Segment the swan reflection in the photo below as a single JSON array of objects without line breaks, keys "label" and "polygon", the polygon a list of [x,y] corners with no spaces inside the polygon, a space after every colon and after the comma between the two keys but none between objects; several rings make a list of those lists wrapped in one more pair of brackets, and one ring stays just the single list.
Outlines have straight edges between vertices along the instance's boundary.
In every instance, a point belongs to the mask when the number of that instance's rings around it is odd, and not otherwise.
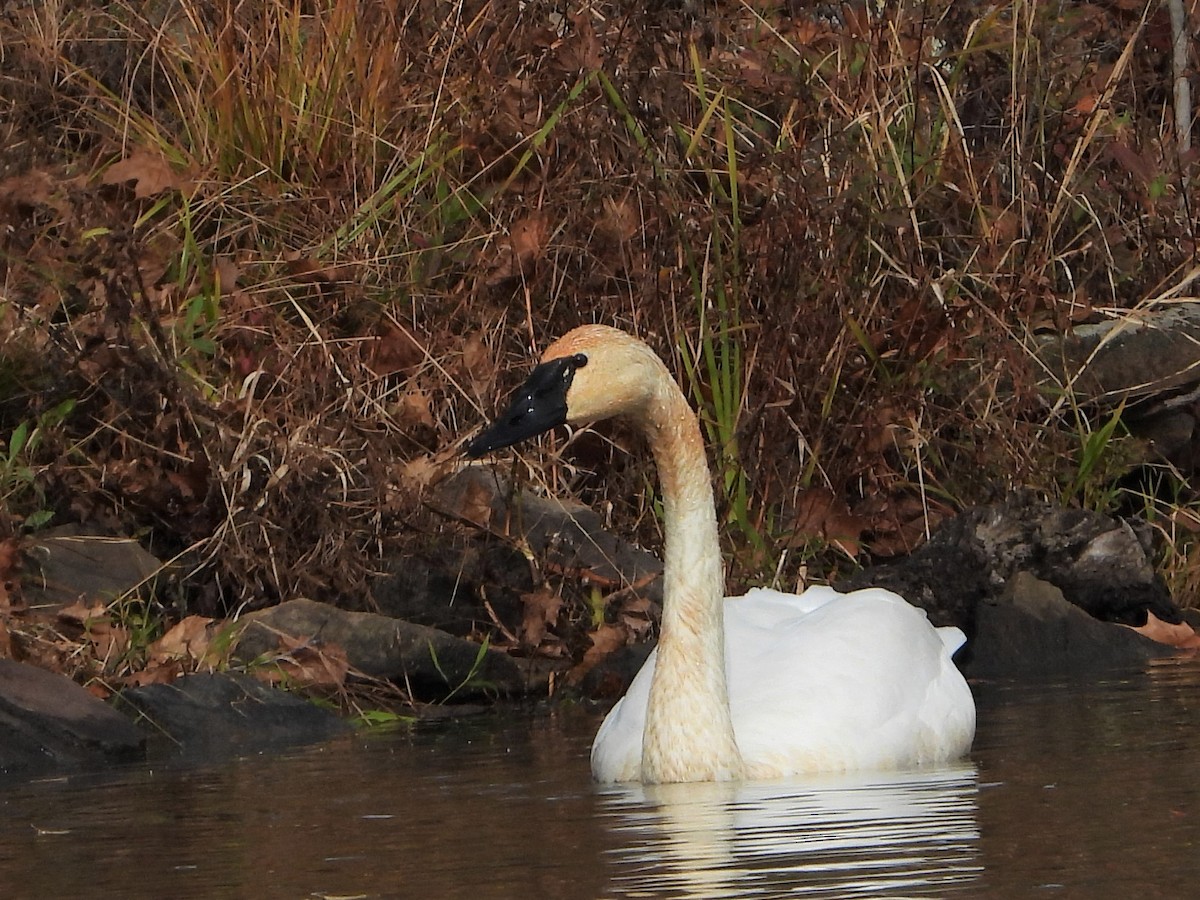
[{"label": "swan reflection", "polygon": [[875,897],[943,896],[960,891],[966,894],[983,869],[977,860],[978,828],[976,820],[977,775],[973,765],[898,773],[871,773],[769,782],[613,786],[600,790],[601,821],[615,839],[612,895],[646,897],[765,897],[785,894],[824,897],[866,896]]}]

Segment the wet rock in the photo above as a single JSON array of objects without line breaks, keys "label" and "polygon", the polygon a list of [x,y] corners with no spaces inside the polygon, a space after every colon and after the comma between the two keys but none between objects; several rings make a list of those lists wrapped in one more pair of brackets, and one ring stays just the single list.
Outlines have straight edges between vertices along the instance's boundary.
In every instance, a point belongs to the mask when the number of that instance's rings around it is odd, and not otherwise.
[{"label": "wet rock", "polygon": [[335,714],[293,694],[269,687],[249,676],[229,673],[183,675],[170,684],[157,684],[127,689],[118,696],[117,705],[134,716],[136,721],[159,745],[168,744],[173,752],[189,758],[213,758],[328,740],[351,731],[350,725]]},{"label": "wet rock", "polygon": [[656,645],[652,642],[625,646],[609,654],[587,672],[580,685],[583,695],[594,700],[616,701],[624,695],[634,678],[641,669]]},{"label": "wet rock", "polygon": [[1172,654],[1173,648],[1149,639],[1127,627],[1099,620],[1065,599],[1061,590],[1027,572],[1018,572],[1008,581],[1000,597],[983,599],[977,611],[974,635],[958,662],[969,677],[1054,676],[1076,675],[1122,668],[1142,668],[1151,659]]},{"label": "wet rock", "polygon": [[0,659],[0,773],[34,772],[57,767],[71,767],[136,758],[144,751],[144,738],[128,719],[66,677],[15,661]]},{"label": "wet rock", "polygon": [[234,655],[245,664],[261,657],[268,658],[278,651],[280,633],[318,645],[334,645],[344,650],[351,669],[367,675],[391,680],[408,687],[424,698],[441,698],[453,692],[458,699],[521,692],[525,680],[517,663],[506,655],[436,629],[378,614],[348,611],[306,599],[297,599],[248,615]]}]

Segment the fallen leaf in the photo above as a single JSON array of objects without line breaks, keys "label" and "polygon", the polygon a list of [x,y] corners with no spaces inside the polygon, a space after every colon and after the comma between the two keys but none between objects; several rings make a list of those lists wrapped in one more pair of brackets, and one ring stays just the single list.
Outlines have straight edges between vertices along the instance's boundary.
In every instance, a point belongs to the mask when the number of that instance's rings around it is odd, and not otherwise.
[{"label": "fallen leaf", "polygon": [[493,494],[488,488],[477,482],[470,482],[462,494],[459,507],[455,512],[462,519],[484,529],[489,528],[493,513]]},{"label": "fallen leaf", "polygon": [[148,666],[131,674],[124,679],[124,684],[129,687],[137,687],[155,684],[169,684],[176,680],[183,672],[183,668],[179,661],[174,661],[169,663]]},{"label": "fallen leaf", "polygon": [[535,212],[514,223],[510,228],[507,238],[499,243],[496,263],[487,280],[489,284],[494,285],[527,272],[530,266],[544,254],[546,242],[549,235],[549,221],[543,213]]},{"label": "fallen leaf", "polygon": [[130,633],[127,628],[104,621],[89,620],[86,632],[86,639],[92,644],[95,654],[106,666],[123,658],[128,652],[132,644]]},{"label": "fallen leaf", "polygon": [[1184,622],[1176,624],[1164,622],[1147,609],[1147,623],[1142,626],[1126,626],[1157,642],[1183,649],[1193,650],[1200,649],[1200,636],[1195,631],[1192,626]]},{"label": "fallen leaf", "polygon": [[34,170],[29,172],[0,181],[0,202],[6,201],[18,205],[32,207],[49,203],[54,191],[54,181],[48,172]]},{"label": "fallen leaf", "polygon": [[218,290],[221,297],[226,297],[232,294],[236,287],[239,278],[243,274],[242,270],[230,256],[217,256],[214,263],[214,269]]},{"label": "fallen leaf", "polygon": [[473,333],[464,343],[462,353],[462,366],[472,383],[476,395],[484,395],[490,392],[491,387],[495,380],[497,368],[493,363],[491,353],[479,333]]},{"label": "fallen leaf", "polygon": [[102,183],[108,185],[134,183],[134,194],[138,199],[154,196],[165,191],[182,188],[189,180],[185,177],[177,174],[165,158],[148,150],[138,149],[124,159],[108,167],[100,179]]},{"label": "fallen leaf", "polygon": [[185,618],[174,626],[148,647],[148,665],[160,666],[175,661],[183,662],[193,667],[204,662],[211,646],[214,619],[202,616],[192,615]]},{"label": "fallen leaf", "polygon": [[0,542],[0,610],[11,610],[16,604],[16,597],[19,592],[19,584],[20,551],[18,541],[13,537]]},{"label": "fallen leaf", "polygon": [[408,425],[420,425],[433,428],[435,424],[431,406],[433,397],[427,391],[413,390],[406,392],[399,400],[398,421]]},{"label": "fallen leaf", "polygon": [[379,376],[397,373],[411,376],[426,357],[424,351],[414,338],[405,330],[389,324],[386,329],[377,338],[373,345],[370,364],[373,371]]},{"label": "fallen leaf", "polygon": [[819,487],[805,490],[799,496],[794,517],[793,534],[790,542],[792,546],[802,546],[810,537],[819,536],[854,559],[861,548],[861,537],[868,524],[866,520],[853,514],[845,503],[827,489]]},{"label": "fallen leaf", "polygon": [[95,603],[91,605],[81,599],[75,603],[58,610],[57,617],[61,620],[82,627],[87,628],[99,621],[108,621],[108,611],[106,605],[102,603]]},{"label": "fallen leaf", "polygon": [[568,673],[568,680],[572,683],[579,683],[589,671],[602,661],[607,656],[627,643],[628,631],[623,625],[605,623],[589,635],[592,643],[579,664]]},{"label": "fallen leaf", "polygon": [[254,672],[257,676],[271,683],[285,682],[307,687],[342,687],[349,671],[349,665],[346,650],[335,644],[314,645],[310,641],[281,634],[279,640],[282,653],[273,660],[274,665],[261,667]]},{"label": "fallen leaf", "polygon": [[527,646],[536,648],[541,644],[546,634],[547,627],[556,623],[563,604],[562,595],[545,587],[539,590],[521,595],[524,611],[522,627],[522,637]]}]

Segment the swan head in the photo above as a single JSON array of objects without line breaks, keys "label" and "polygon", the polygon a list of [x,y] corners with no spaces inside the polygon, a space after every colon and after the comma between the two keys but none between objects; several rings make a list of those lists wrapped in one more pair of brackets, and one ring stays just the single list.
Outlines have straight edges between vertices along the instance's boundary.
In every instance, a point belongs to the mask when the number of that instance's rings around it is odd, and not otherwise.
[{"label": "swan head", "polygon": [[503,414],[467,446],[466,453],[472,459],[536,436],[560,425],[592,422],[620,415],[637,415],[652,399],[663,378],[670,382],[669,374],[650,348],[641,341],[617,329],[601,325],[587,325],[575,329],[555,341],[545,352],[540,363],[513,396]]}]

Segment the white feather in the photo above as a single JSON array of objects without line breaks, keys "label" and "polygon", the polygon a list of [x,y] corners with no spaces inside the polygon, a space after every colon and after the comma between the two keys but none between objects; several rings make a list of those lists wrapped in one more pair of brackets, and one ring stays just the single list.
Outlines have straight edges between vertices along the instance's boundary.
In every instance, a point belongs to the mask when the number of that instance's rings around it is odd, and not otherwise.
[{"label": "white feather", "polygon": [[[727,685],[736,741],[750,778],[767,778],[809,773],[904,768],[958,759],[968,751],[975,729],[975,709],[969,688],[950,657],[965,640],[960,629],[931,627],[924,613],[889,591],[873,588],[843,595],[828,587],[812,587],[799,596],[760,588],[726,601],[724,611]],[[646,707],[657,654],[652,653],[620,702],[609,713],[595,739],[591,758],[594,777],[601,782],[639,781]]]}]

